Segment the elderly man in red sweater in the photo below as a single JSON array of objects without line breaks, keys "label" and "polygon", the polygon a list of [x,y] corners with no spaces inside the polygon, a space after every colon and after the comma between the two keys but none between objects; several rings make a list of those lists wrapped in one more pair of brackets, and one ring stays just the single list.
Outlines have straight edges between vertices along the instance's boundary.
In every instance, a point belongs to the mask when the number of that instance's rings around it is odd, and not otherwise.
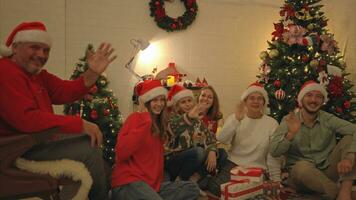
[{"label": "elderly man in red sweater", "polygon": [[69,159],[82,162],[84,163],[91,175],[93,180],[93,185],[89,194],[89,198],[101,200],[108,198],[107,193],[108,190],[107,181],[104,175],[104,165],[98,147],[102,141],[102,134],[97,126],[92,123],[75,116],[66,116],[54,114],[52,104],[60,104],[69,103],[82,98],[87,93],[89,88],[94,84],[99,76],[116,57],[112,55],[114,50],[110,44],[102,43],[95,53],[90,54],[88,58],[89,69],[77,80],[69,81],[63,80],[43,69],[48,59],[51,46],[51,39],[44,24],[40,22],[25,22],[18,25],[11,33],[6,42],[6,46],[0,46],[0,72],[0,137],[5,137],[17,134],[29,134],[44,131],[51,128],[57,128],[61,133],[76,134],[83,134],[83,136],[50,142],[45,144],[35,146],[24,155],[25,158],[38,161],[47,160]]}]

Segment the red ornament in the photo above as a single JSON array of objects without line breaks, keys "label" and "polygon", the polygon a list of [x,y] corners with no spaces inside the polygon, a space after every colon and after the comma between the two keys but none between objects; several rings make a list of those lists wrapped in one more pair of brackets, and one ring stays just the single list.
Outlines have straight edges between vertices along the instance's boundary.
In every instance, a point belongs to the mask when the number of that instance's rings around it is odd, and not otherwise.
[{"label": "red ornament", "polygon": [[93,94],[97,93],[98,89],[96,85],[92,86],[89,90],[89,93],[92,94]]},{"label": "red ornament", "polygon": [[279,80],[275,80],[274,83],[273,83],[276,88],[280,88],[281,86],[281,81]]},{"label": "red ornament", "polygon": [[92,110],[90,114],[90,117],[95,120],[98,118],[98,114],[96,110]]},{"label": "red ornament", "polygon": [[155,3],[156,6],[159,6],[160,4],[159,0],[158,2],[157,0]]},{"label": "red ornament", "polygon": [[342,113],[343,112],[342,108],[338,107],[336,107],[335,111],[338,113]]},{"label": "red ornament", "polygon": [[171,23],[171,28],[174,29],[178,28],[177,27],[177,25],[173,23],[172,25]]},{"label": "red ornament", "polygon": [[103,114],[104,112],[104,116],[108,116],[110,114],[110,110],[108,109],[104,109]]},{"label": "red ornament", "polygon": [[319,66],[326,66],[326,61],[322,59],[319,61]]},{"label": "red ornament", "polygon": [[188,7],[192,7],[193,3],[196,3],[196,0],[187,0],[187,5]]},{"label": "red ornament", "polygon": [[345,109],[349,109],[351,105],[350,101],[345,101],[343,104],[343,105]]},{"label": "red ornament", "polygon": [[302,57],[302,61],[305,63],[307,63],[309,60],[309,56],[307,55],[303,55]]},{"label": "red ornament", "polygon": [[277,100],[283,100],[285,98],[285,94],[286,95],[284,90],[280,89],[275,92],[275,96]]}]

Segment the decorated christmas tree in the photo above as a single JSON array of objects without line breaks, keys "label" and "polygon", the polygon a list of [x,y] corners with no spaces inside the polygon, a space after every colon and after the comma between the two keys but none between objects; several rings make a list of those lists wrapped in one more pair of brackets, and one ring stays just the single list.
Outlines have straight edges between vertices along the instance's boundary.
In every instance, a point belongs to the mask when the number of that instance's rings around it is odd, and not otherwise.
[{"label": "decorated christmas tree", "polygon": [[[84,98],[71,104],[65,105],[64,109],[64,113],[68,115],[76,115],[86,120],[94,123],[98,125],[103,134],[103,154],[104,158],[112,164],[114,163],[115,155],[114,149],[116,142],[116,138],[119,130],[122,124],[122,116],[118,108],[117,99],[114,95],[111,89],[108,89],[109,82],[105,74],[102,74],[96,82],[96,84],[91,87],[88,93],[84,97]],[[84,72],[88,69],[87,57],[85,56],[76,64],[76,68],[71,76],[71,79],[75,79],[79,77]],[[93,51],[93,46],[89,44],[85,52]]]},{"label": "decorated christmas tree", "polygon": [[262,63],[260,67],[259,82],[263,84],[269,95],[270,101],[270,115],[279,121],[287,114],[298,106],[297,100],[297,95],[303,83],[309,80],[316,81],[325,87],[328,92],[329,101],[322,109],[339,117],[354,123],[356,119],[355,115],[356,105],[352,100],[355,95],[351,90],[353,84],[347,79],[346,64],[333,36],[326,27],[328,21],[321,9],[323,6],[319,4],[321,0],[285,0],[284,6],[281,9],[280,14],[281,18],[279,22],[274,24],[274,30],[271,41],[268,41],[268,50],[261,52],[260,56]]}]

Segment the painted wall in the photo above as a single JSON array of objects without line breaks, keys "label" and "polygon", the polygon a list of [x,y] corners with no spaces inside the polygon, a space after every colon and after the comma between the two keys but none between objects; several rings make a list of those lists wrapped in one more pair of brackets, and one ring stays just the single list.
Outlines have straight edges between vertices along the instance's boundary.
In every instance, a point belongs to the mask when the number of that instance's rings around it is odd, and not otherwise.
[{"label": "painted wall", "polygon": [[[134,69],[141,75],[150,73],[154,67],[161,69],[165,68],[169,62],[175,62],[180,72],[189,74],[187,78],[194,81],[197,77],[201,78],[205,77],[209,83],[215,87],[219,95],[224,115],[233,113],[235,105],[244,89],[252,82],[256,80],[256,76],[260,62],[259,53],[267,48],[266,40],[270,40],[273,29],[273,22],[280,20],[279,7],[283,5],[283,0],[198,0],[199,10],[196,20],[187,30],[173,33],[168,33],[157,27],[153,20],[149,15],[148,0],[78,0],[74,1],[64,0],[51,1],[45,0],[0,0],[0,40],[3,44],[7,36],[14,26],[23,21],[39,20],[45,22],[54,40],[51,56],[46,67],[50,71],[63,78],[68,78],[71,74],[78,59],[82,57],[87,44],[92,43],[97,46],[101,41],[111,42],[116,50],[118,57],[107,71],[111,87],[118,97],[120,109],[125,117],[133,110],[131,99],[133,86],[138,81],[123,67],[133,52],[129,41],[134,38],[142,38],[152,41],[151,54],[146,56],[145,52],[138,54],[133,64]],[[356,7],[356,0],[329,0],[323,2],[326,16],[329,20],[328,27],[335,37],[344,53],[351,79],[356,82],[356,23],[351,22],[356,16],[353,11]],[[184,5],[178,0],[173,3],[165,2],[167,13],[171,16],[179,16],[184,10]],[[56,112],[62,112],[62,107],[56,107]]]}]

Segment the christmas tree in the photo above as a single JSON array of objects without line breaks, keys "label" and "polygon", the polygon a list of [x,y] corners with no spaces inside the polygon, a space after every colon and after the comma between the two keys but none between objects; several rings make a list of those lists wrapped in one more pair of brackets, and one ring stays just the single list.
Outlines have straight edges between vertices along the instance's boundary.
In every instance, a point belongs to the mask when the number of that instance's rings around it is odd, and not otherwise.
[{"label": "christmas tree", "polygon": [[[118,108],[117,99],[114,95],[111,89],[108,89],[108,85],[109,83],[105,74],[102,74],[96,82],[96,84],[91,87],[88,93],[84,97],[84,98],[71,104],[65,105],[64,109],[64,113],[68,115],[76,115],[86,120],[94,123],[98,125],[103,134],[103,154],[104,158],[112,164],[114,163],[115,155],[114,146],[115,148],[117,134],[122,124],[122,116]],[[88,69],[87,57],[85,56],[76,64],[76,68],[70,78],[71,79],[77,79],[84,72]],[[93,51],[93,46],[89,44],[85,52]]]},{"label": "christmas tree", "polygon": [[318,3],[322,0],[285,0],[284,6],[281,9],[280,14],[281,18],[279,22],[274,24],[274,30],[271,41],[268,41],[268,51],[261,52],[260,56],[262,63],[260,67],[259,82],[263,84],[269,95],[269,99],[270,115],[280,122],[282,117],[287,114],[298,106],[297,100],[297,95],[303,83],[309,80],[313,80],[324,86],[328,92],[329,101],[322,109],[339,117],[354,123],[356,119],[355,115],[356,105],[352,100],[355,95],[351,90],[353,84],[345,77],[349,74],[345,72],[346,64],[340,54],[340,50],[333,36],[326,27],[328,21],[321,9],[323,6]]}]

